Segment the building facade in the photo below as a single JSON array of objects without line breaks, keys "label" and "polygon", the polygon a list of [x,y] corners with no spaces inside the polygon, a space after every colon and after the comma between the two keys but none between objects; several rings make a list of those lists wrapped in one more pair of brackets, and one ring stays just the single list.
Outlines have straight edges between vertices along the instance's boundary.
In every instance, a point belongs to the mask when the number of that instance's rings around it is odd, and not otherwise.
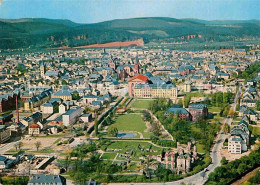
[{"label": "building facade", "polygon": [[11,131],[8,129],[7,128],[5,125],[0,125],[0,144],[4,143],[10,139],[11,135]]}]

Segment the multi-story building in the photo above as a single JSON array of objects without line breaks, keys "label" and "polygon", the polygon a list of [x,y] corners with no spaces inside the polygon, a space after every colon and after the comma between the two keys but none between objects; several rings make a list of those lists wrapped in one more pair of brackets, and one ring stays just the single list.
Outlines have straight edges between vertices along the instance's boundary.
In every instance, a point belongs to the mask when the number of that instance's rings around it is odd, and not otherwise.
[{"label": "multi-story building", "polygon": [[193,120],[192,119],[191,114],[184,108],[182,108],[178,105],[173,105],[173,106],[166,110],[165,115],[165,116],[169,117],[167,116],[173,115],[171,116],[176,116],[182,120],[189,121]]},{"label": "multi-story building", "polygon": [[11,136],[11,132],[8,128],[7,130],[7,126],[3,125],[0,125],[0,144],[1,144],[9,140]]},{"label": "multi-story building", "polygon": [[207,105],[203,104],[190,104],[188,110],[191,115],[192,119],[192,121],[196,121],[200,119],[204,119],[208,117],[208,109]]},{"label": "multi-story building", "polygon": [[156,79],[157,81],[151,79],[150,81],[149,78],[147,76],[139,74],[129,79],[128,84],[129,96],[131,97],[144,98],[167,98],[176,99],[177,97],[177,88],[174,84],[168,83],[160,79]]},{"label": "multi-story building", "polygon": [[76,107],[74,108],[69,109],[64,115],[63,113],[62,117],[63,125],[68,127],[69,126],[75,123],[79,117],[83,112],[83,109],[80,107]]},{"label": "multi-story building", "polygon": [[234,126],[231,131],[228,140],[228,152],[229,152],[233,154],[240,154],[243,152],[247,151],[249,146],[249,141],[250,133],[247,127],[248,123],[247,125],[244,121],[240,121],[239,124],[239,125]]},{"label": "multi-story building", "polygon": [[68,90],[61,90],[55,93],[53,93],[51,97],[54,98],[60,98],[64,100],[64,101],[67,100],[72,100],[72,93]]},{"label": "multi-story building", "polygon": [[140,75],[135,75],[135,76],[128,80],[128,84],[129,96],[132,97],[134,96],[134,90],[136,85],[141,84],[148,84],[148,77],[144,75],[138,74]]},{"label": "multi-story building", "polygon": [[41,93],[36,95],[29,99],[24,102],[24,110],[26,111],[30,111],[35,108],[38,107],[49,100],[51,96],[52,90],[53,89],[50,89],[46,90],[42,92]]},{"label": "multi-story building", "polygon": [[52,114],[58,112],[59,106],[58,102],[55,101],[51,103],[45,103],[41,105],[41,110],[43,113],[44,114]]},{"label": "multi-story building", "polygon": [[0,113],[10,110],[13,108],[15,108],[16,102],[16,94],[12,93],[8,93],[4,95],[0,95]]},{"label": "multi-story building", "polygon": [[183,85],[183,92],[191,92],[191,86],[192,82],[190,81],[185,81]]},{"label": "multi-story building", "polygon": [[40,126],[37,124],[31,124],[29,127],[28,131],[29,135],[39,135],[40,133]]},{"label": "multi-story building", "polygon": [[177,98],[177,88],[175,85],[171,84],[165,84],[161,85],[153,84],[139,84],[135,86],[134,91],[134,97],[141,98],[169,98],[173,99]]},{"label": "multi-story building", "polygon": [[43,121],[42,120],[42,113],[38,112],[35,113],[28,117],[23,120],[21,120],[21,123],[27,127],[31,125],[32,124],[39,122]]}]

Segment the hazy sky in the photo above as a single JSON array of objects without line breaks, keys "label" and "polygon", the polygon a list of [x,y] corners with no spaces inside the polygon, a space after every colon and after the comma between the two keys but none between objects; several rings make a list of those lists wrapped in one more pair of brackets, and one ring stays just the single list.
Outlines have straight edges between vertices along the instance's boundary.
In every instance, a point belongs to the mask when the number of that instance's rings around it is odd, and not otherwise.
[{"label": "hazy sky", "polygon": [[241,20],[250,19],[260,19],[260,0],[0,0],[0,18],[41,18],[64,19],[68,19],[80,23],[90,23],[99,22],[107,20],[138,17],[162,17],[185,18],[195,18],[208,20],[223,19],[237,19]]}]

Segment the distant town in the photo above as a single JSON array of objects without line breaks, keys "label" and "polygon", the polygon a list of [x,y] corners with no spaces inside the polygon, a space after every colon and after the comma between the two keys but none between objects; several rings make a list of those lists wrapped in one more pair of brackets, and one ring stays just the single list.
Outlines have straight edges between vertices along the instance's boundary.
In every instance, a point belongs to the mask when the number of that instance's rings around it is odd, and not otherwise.
[{"label": "distant town", "polygon": [[246,179],[252,183],[259,174],[260,158],[259,140],[260,134],[260,54],[259,45],[253,45],[250,49],[232,48],[213,50],[189,51],[160,48],[133,47],[107,48],[63,48],[41,52],[2,53],[0,59],[0,184],[26,184],[30,185],[43,184],[104,184],[129,183],[184,184],[241,184],[240,178],[249,173],[255,174]]}]

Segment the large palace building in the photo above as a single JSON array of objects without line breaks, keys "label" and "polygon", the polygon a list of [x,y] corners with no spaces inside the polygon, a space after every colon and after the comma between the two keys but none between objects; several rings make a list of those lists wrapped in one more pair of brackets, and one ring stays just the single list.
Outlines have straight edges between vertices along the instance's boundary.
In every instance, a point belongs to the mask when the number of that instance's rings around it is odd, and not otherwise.
[{"label": "large palace building", "polygon": [[150,80],[147,76],[139,74],[129,79],[128,83],[129,91],[129,95],[130,97],[145,98],[169,98],[173,99],[177,98],[177,88],[174,84],[170,83],[168,83],[165,81],[160,80],[160,81],[158,84],[156,81],[152,80]]}]

